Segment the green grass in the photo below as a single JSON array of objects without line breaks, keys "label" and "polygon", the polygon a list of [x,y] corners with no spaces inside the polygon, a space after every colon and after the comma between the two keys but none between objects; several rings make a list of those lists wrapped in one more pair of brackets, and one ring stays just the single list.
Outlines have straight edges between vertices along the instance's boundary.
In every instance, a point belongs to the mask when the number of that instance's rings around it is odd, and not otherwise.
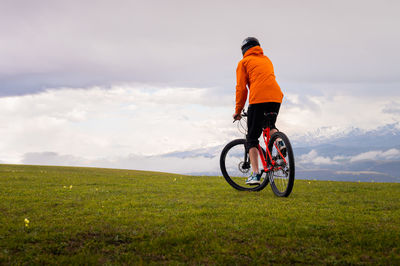
[{"label": "green grass", "polygon": [[[274,196],[269,186],[261,192],[240,192],[233,189],[220,177],[194,177],[152,172],[88,168],[0,165],[0,264],[227,264],[388,264],[400,264],[400,184],[382,183],[358,183],[297,180],[290,198],[279,198]],[[24,218],[29,219],[29,226],[25,226]]]}]

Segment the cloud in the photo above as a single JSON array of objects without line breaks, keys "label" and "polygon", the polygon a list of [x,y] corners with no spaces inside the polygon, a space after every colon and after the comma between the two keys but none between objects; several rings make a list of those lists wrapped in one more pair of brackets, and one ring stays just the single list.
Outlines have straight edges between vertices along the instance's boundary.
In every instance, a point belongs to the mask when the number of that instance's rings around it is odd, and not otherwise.
[{"label": "cloud", "polygon": [[[237,125],[232,123],[231,117],[234,107],[234,94],[216,94],[213,88],[156,87],[142,84],[125,84],[109,87],[67,88],[49,89],[40,93],[30,95],[6,97],[0,98],[0,160],[10,163],[20,163],[24,154],[31,153],[55,152],[59,154],[68,154],[89,160],[136,154],[143,156],[153,156],[173,152],[181,152],[223,145],[232,139],[245,137],[237,130]],[[391,123],[399,119],[397,115],[382,113],[383,106],[389,106],[396,98],[371,102],[363,97],[339,96],[302,96],[295,94],[288,94],[289,103],[284,102],[276,125],[289,136],[292,141],[299,143],[307,138],[324,137],[328,138],[354,127],[365,129]],[[338,159],[309,154],[310,158],[317,164],[334,164]],[[362,114],[357,110],[364,107]],[[316,134],[307,135],[311,132],[320,132]],[[371,125],[371,119],[376,122]]]},{"label": "cloud", "polygon": [[286,90],[297,92],[297,88],[316,83],[374,83],[387,93],[396,93],[396,88],[381,85],[399,82],[400,73],[398,69],[400,38],[396,31],[400,21],[397,11],[400,4],[395,1],[378,2],[372,1],[337,1],[333,4],[322,3],[316,0],[289,4],[283,1],[256,1],[257,8],[248,13],[243,12],[243,1],[203,1],[199,2],[175,1],[96,1],[95,5],[90,1],[57,1],[41,0],[33,2],[4,0],[2,4],[0,20],[0,34],[2,38],[0,45],[0,96],[17,95],[42,91],[46,88],[108,86],[123,82],[135,82],[176,87],[216,87],[224,91],[234,87],[236,65],[241,56],[239,47],[242,39],[250,35],[257,36],[274,64],[278,80]]},{"label": "cloud", "polygon": [[345,164],[348,166],[352,163],[363,161],[372,160],[376,161],[377,160],[396,160],[400,159],[400,150],[395,148],[384,151],[380,150],[376,150],[365,152],[352,156],[344,154],[339,156],[320,156],[316,150],[314,149],[309,152],[305,154],[301,155],[297,158],[300,168],[308,168],[316,166],[339,166]]},{"label": "cloud", "polygon": [[[235,127],[231,123],[230,116],[233,109],[233,102],[231,108],[218,105],[217,100],[208,100],[213,89],[167,88],[133,87],[129,86],[117,86],[109,89],[98,87],[83,89],[72,89],[68,88],[53,90],[48,90],[38,94],[0,98],[0,135],[3,140],[0,144],[0,158],[4,161],[16,163],[20,162],[23,154],[32,152],[37,153],[50,151],[62,154],[72,154],[76,156],[90,159],[102,157],[110,157],[130,154],[153,155],[198,148],[202,148],[220,144],[237,135]],[[221,103],[228,102],[228,99],[220,98]]]},{"label": "cloud", "polygon": [[399,159],[400,157],[400,150],[398,149],[393,148],[386,151],[377,150],[373,151],[370,151],[353,156],[350,160],[350,162],[353,162],[365,160],[388,160]]},{"label": "cloud", "polygon": [[400,102],[394,102],[394,101],[390,103],[391,104],[387,106],[382,110],[383,112],[384,113],[392,114],[396,115],[400,115]]},{"label": "cloud", "polygon": [[90,166],[90,161],[84,158],[71,155],[61,155],[55,152],[42,152],[34,153],[36,152],[31,152],[23,155],[22,164],[44,165],[67,166]]},{"label": "cloud", "polygon": [[341,175],[356,175],[354,176],[370,175],[368,176],[374,175],[382,177],[383,176],[391,176],[389,175],[381,172],[373,171],[337,171],[334,173]]},{"label": "cloud", "polygon": [[329,138],[339,136],[352,129],[357,128],[364,130],[373,130],[379,127],[389,124],[394,124],[400,121],[400,114],[384,112],[388,108],[397,108],[397,102],[400,102],[400,96],[384,97],[375,97],[368,94],[352,95],[348,93],[339,92],[335,93],[328,93],[320,95],[307,95],[295,93],[287,93],[282,104],[277,126],[287,133],[295,139],[301,142],[306,137],[322,137]]},{"label": "cloud", "polygon": [[299,158],[299,164],[306,166],[311,164],[318,165],[328,165],[339,164],[339,162],[335,161],[329,157],[327,157],[319,156],[316,150],[311,150],[309,153],[301,155]]},{"label": "cloud", "polygon": [[[328,139],[345,133],[352,129],[369,130],[400,121],[399,102],[400,75],[399,60],[400,35],[394,34],[400,22],[398,13],[400,2],[348,1],[341,0],[330,3],[313,0],[290,3],[283,1],[256,1],[257,8],[248,13],[243,12],[243,1],[114,1],[98,0],[95,5],[90,1],[19,1],[3,0],[0,12],[0,159],[7,163],[34,162],[62,163],[118,167],[164,167],[175,172],[180,167],[197,169],[196,160],[160,159],[161,154],[190,151],[222,145],[234,138],[244,137],[230,121],[234,104],[235,68],[242,55],[239,48],[242,39],[250,35],[259,37],[265,52],[273,62],[277,79],[285,95],[278,120],[277,126],[297,143],[318,138]],[[303,162],[310,162],[316,165],[333,165],[350,158],[346,155],[331,157],[311,153],[302,157]],[[397,149],[360,154],[351,159],[355,161],[371,158],[397,158]],[[197,156],[199,165],[207,168],[208,159]]]},{"label": "cloud", "polygon": [[209,156],[205,157],[200,155],[189,157],[179,157],[158,155],[154,156],[147,156],[134,154],[130,154],[125,156],[105,157],[93,158],[91,159],[72,155],[60,154],[53,152],[44,152],[34,153],[25,153],[21,162],[25,164],[47,165],[66,166],[99,167],[125,169],[156,171],[185,174],[198,173],[210,173],[217,174],[220,172],[219,165],[219,156]]}]

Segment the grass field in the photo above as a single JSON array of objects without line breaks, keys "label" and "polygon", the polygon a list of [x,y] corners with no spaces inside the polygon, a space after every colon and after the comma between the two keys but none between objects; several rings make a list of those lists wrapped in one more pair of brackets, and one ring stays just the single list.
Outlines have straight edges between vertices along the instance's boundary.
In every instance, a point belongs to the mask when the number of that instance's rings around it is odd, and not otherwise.
[{"label": "grass field", "polygon": [[0,264],[213,264],[376,264],[400,264],[400,184],[380,183],[358,183],[297,180],[290,198],[279,198],[274,196],[269,186],[261,192],[238,192],[231,188],[222,177],[194,177],[152,172],[88,168],[0,165]]}]

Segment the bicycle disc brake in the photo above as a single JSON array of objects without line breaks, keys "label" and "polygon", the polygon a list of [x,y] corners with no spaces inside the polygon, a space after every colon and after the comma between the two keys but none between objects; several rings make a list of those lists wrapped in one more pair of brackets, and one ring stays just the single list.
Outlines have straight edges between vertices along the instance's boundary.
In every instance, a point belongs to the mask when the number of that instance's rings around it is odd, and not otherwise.
[{"label": "bicycle disc brake", "polygon": [[239,163],[238,167],[239,171],[245,174],[249,172],[250,168],[250,166],[248,162],[243,162],[243,161]]}]

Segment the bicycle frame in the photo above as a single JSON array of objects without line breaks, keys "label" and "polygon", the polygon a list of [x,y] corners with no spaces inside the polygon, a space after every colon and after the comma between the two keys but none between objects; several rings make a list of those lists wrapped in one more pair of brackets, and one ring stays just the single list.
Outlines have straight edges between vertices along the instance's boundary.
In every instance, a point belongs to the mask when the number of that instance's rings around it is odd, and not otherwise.
[{"label": "bicycle frame", "polygon": [[[276,162],[272,157],[271,153],[268,148],[268,144],[269,144],[271,138],[270,133],[270,128],[266,127],[263,131],[262,133],[263,137],[266,147],[266,156],[263,155],[262,149],[260,145],[258,145],[258,150],[263,166],[265,172],[268,172],[274,169],[277,170],[283,169],[280,167],[275,168]],[[275,142],[274,145],[276,148],[281,158],[285,161],[285,165],[287,162],[285,158],[282,154],[280,150],[277,146]],[[268,156],[271,161],[271,165],[272,166],[268,167],[267,160]]]}]

